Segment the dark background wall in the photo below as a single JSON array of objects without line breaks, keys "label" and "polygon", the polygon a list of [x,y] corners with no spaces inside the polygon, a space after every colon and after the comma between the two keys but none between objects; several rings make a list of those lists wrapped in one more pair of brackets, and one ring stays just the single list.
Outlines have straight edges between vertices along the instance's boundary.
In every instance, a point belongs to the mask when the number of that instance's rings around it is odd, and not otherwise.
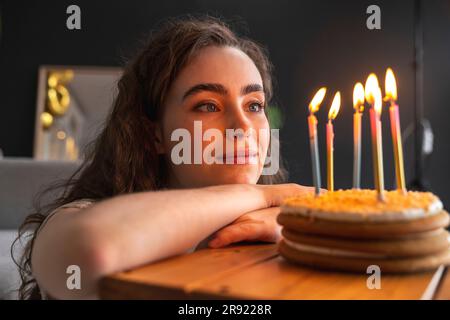
[{"label": "dark background wall", "polygon": [[[276,92],[274,103],[280,107],[284,115],[284,125],[281,131],[282,150],[292,181],[304,184],[312,184],[306,121],[308,103],[317,87],[326,85],[330,90],[319,116],[323,177],[325,177],[325,120],[334,90],[341,90],[343,97],[341,111],[335,123],[335,181],[337,189],[351,187],[352,161],[352,91],[355,81],[364,81],[369,72],[375,72],[384,82],[384,71],[389,66],[393,68],[397,78],[403,131],[413,125],[415,108],[414,55],[414,1],[330,1],[271,1],[263,0],[241,1],[232,0],[164,1],[31,1],[7,0],[0,3],[2,19],[0,46],[0,147],[6,156],[32,156],[38,66],[43,64],[121,66],[125,57],[133,53],[140,39],[162,18],[189,13],[207,13],[218,15],[234,22],[236,29],[265,45],[275,66]],[[450,131],[448,123],[450,91],[450,1],[446,0],[423,1],[424,47],[424,115],[429,119],[435,134],[433,157],[426,160],[425,175],[431,188],[449,205],[450,195],[447,189],[449,174],[450,151],[446,140]],[[393,188],[394,178],[388,112],[383,113],[384,130],[385,179],[387,187]],[[366,113],[364,122],[363,147],[363,187],[372,187],[371,161],[368,117]],[[82,15],[82,30],[71,31],[66,28],[66,7],[71,4],[80,5]],[[408,182],[414,178],[414,134],[404,137],[406,173]],[[366,7],[375,3],[381,7],[381,30],[367,30],[366,25]]]}]

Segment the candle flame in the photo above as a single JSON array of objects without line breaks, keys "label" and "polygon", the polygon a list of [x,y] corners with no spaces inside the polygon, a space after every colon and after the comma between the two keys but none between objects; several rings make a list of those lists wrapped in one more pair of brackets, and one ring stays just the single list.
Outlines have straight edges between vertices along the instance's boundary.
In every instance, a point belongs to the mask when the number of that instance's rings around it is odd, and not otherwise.
[{"label": "candle flame", "polygon": [[336,117],[339,111],[341,102],[341,96],[339,90],[335,95],[333,99],[332,104],[329,111],[328,115],[328,119],[330,120],[334,120]]},{"label": "candle flame", "polygon": [[326,92],[326,87],[323,87],[319,89],[314,96],[309,105],[309,111],[312,113],[314,113],[318,111],[321,104],[325,96]]},{"label": "candle flame", "polygon": [[364,110],[365,95],[364,88],[362,84],[362,83],[359,82],[355,84],[353,92],[353,105],[355,110],[359,112],[363,112]]},{"label": "candle flame", "polygon": [[378,116],[381,116],[382,108],[382,96],[381,89],[378,87],[377,87],[374,93],[374,109]]},{"label": "candle flame", "polygon": [[368,77],[365,84],[365,98],[367,102],[373,105],[375,101],[374,98],[375,93],[377,89],[379,86],[377,76],[373,73],[371,73]]},{"label": "candle flame", "polygon": [[385,83],[385,101],[396,101],[397,99],[397,91],[396,80],[392,69],[388,68],[386,72]]}]

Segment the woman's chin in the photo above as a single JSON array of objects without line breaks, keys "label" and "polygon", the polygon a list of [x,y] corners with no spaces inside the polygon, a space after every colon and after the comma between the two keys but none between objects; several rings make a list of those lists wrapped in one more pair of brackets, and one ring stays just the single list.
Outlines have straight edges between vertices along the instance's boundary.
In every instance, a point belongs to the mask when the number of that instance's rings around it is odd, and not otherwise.
[{"label": "woman's chin", "polygon": [[211,179],[216,183],[213,183],[217,185],[224,184],[256,184],[259,178],[259,174],[258,170],[250,169],[248,170],[226,170],[229,172],[222,172],[219,174],[212,176]]},{"label": "woman's chin", "polygon": [[193,170],[185,171],[178,171],[177,173],[179,184],[188,187],[201,187],[217,185],[232,184],[256,184],[259,178],[260,178],[261,170],[258,166],[252,165],[216,165],[218,166],[198,167],[192,167]]}]

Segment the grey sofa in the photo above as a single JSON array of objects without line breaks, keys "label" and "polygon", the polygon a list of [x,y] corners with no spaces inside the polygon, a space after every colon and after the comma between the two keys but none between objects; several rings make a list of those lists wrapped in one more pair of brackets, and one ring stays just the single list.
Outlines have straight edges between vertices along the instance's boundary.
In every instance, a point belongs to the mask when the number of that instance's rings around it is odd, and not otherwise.
[{"label": "grey sofa", "polygon": [[[17,298],[17,289],[20,282],[17,268],[11,259],[10,250],[11,244],[17,236],[18,228],[26,216],[31,212],[34,198],[39,191],[55,181],[69,177],[76,169],[80,164],[80,162],[59,161],[49,161],[35,160],[31,158],[0,158],[0,299],[13,299]],[[50,201],[58,195],[51,194],[44,198],[44,202]],[[20,255],[21,245],[20,242],[16,247],[15,256]]]}]

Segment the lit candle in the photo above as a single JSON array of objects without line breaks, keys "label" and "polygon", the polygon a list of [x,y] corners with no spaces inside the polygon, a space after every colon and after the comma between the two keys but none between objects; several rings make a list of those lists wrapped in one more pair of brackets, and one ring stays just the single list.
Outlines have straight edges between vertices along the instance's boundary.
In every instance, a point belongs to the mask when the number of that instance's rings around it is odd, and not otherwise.
[{"label": "lit candle", "polygon": [[383,165],[382,142],[381,122],[380,118],[382,109],[382,99],[381,90],[379,87],[376,75],[372,73],[368,78],[365,85],[365,97],[368,103],[372,105],[370,112],[371,133],[372,141],[373,168],[374,174],[374,182],[377,192],[379,201],[384,201],[384,174]]},{"label": "lit candle", "polygon": [[389,112],[390,116],[390,121],[393,145],[394,157],[395,161],[396,179],[397,189],[406,194],[405,177],[404,170],[403,153],[401,132],[400,123],[399,109],[396,103],[397,97],[397,90],[396,81],[392,69],[388,68],[386,72],[385,85],[385,100],[390,102]]},{"label": "lit candle", "polygon": [[354,148],[353,167],[353,189],[360,189],[361,156],[361,125],[362,113],[364,110],[364,101],[365,103],[364,89],[363,85],[359,82],[354,86],[353,97],[353,104],[355,112],[353,119]]},{"label": "lit candle", "polygon": [[334,148],[334,131],[332,122],[336,117],[338,113],[340,108],[341,100],[340,92],[338,91],[335,95],[331,106],[328,115],[328,122],[326,126],[327,155],[327,187],[329,191],[334,191],[334,162],[333,158]]},{"label": "lit candle", "polygon": [[316,112],[319,110],[320,105],[325,97],[326,90],[325,86],[317,91],[309,105],[310,116],[309,114],[308,118],[309,136],[312,166],[313,180],[316,195],[320,195],[321,179],[320,174],[319,153],[318,148],[317,119],[314,114]]}]

